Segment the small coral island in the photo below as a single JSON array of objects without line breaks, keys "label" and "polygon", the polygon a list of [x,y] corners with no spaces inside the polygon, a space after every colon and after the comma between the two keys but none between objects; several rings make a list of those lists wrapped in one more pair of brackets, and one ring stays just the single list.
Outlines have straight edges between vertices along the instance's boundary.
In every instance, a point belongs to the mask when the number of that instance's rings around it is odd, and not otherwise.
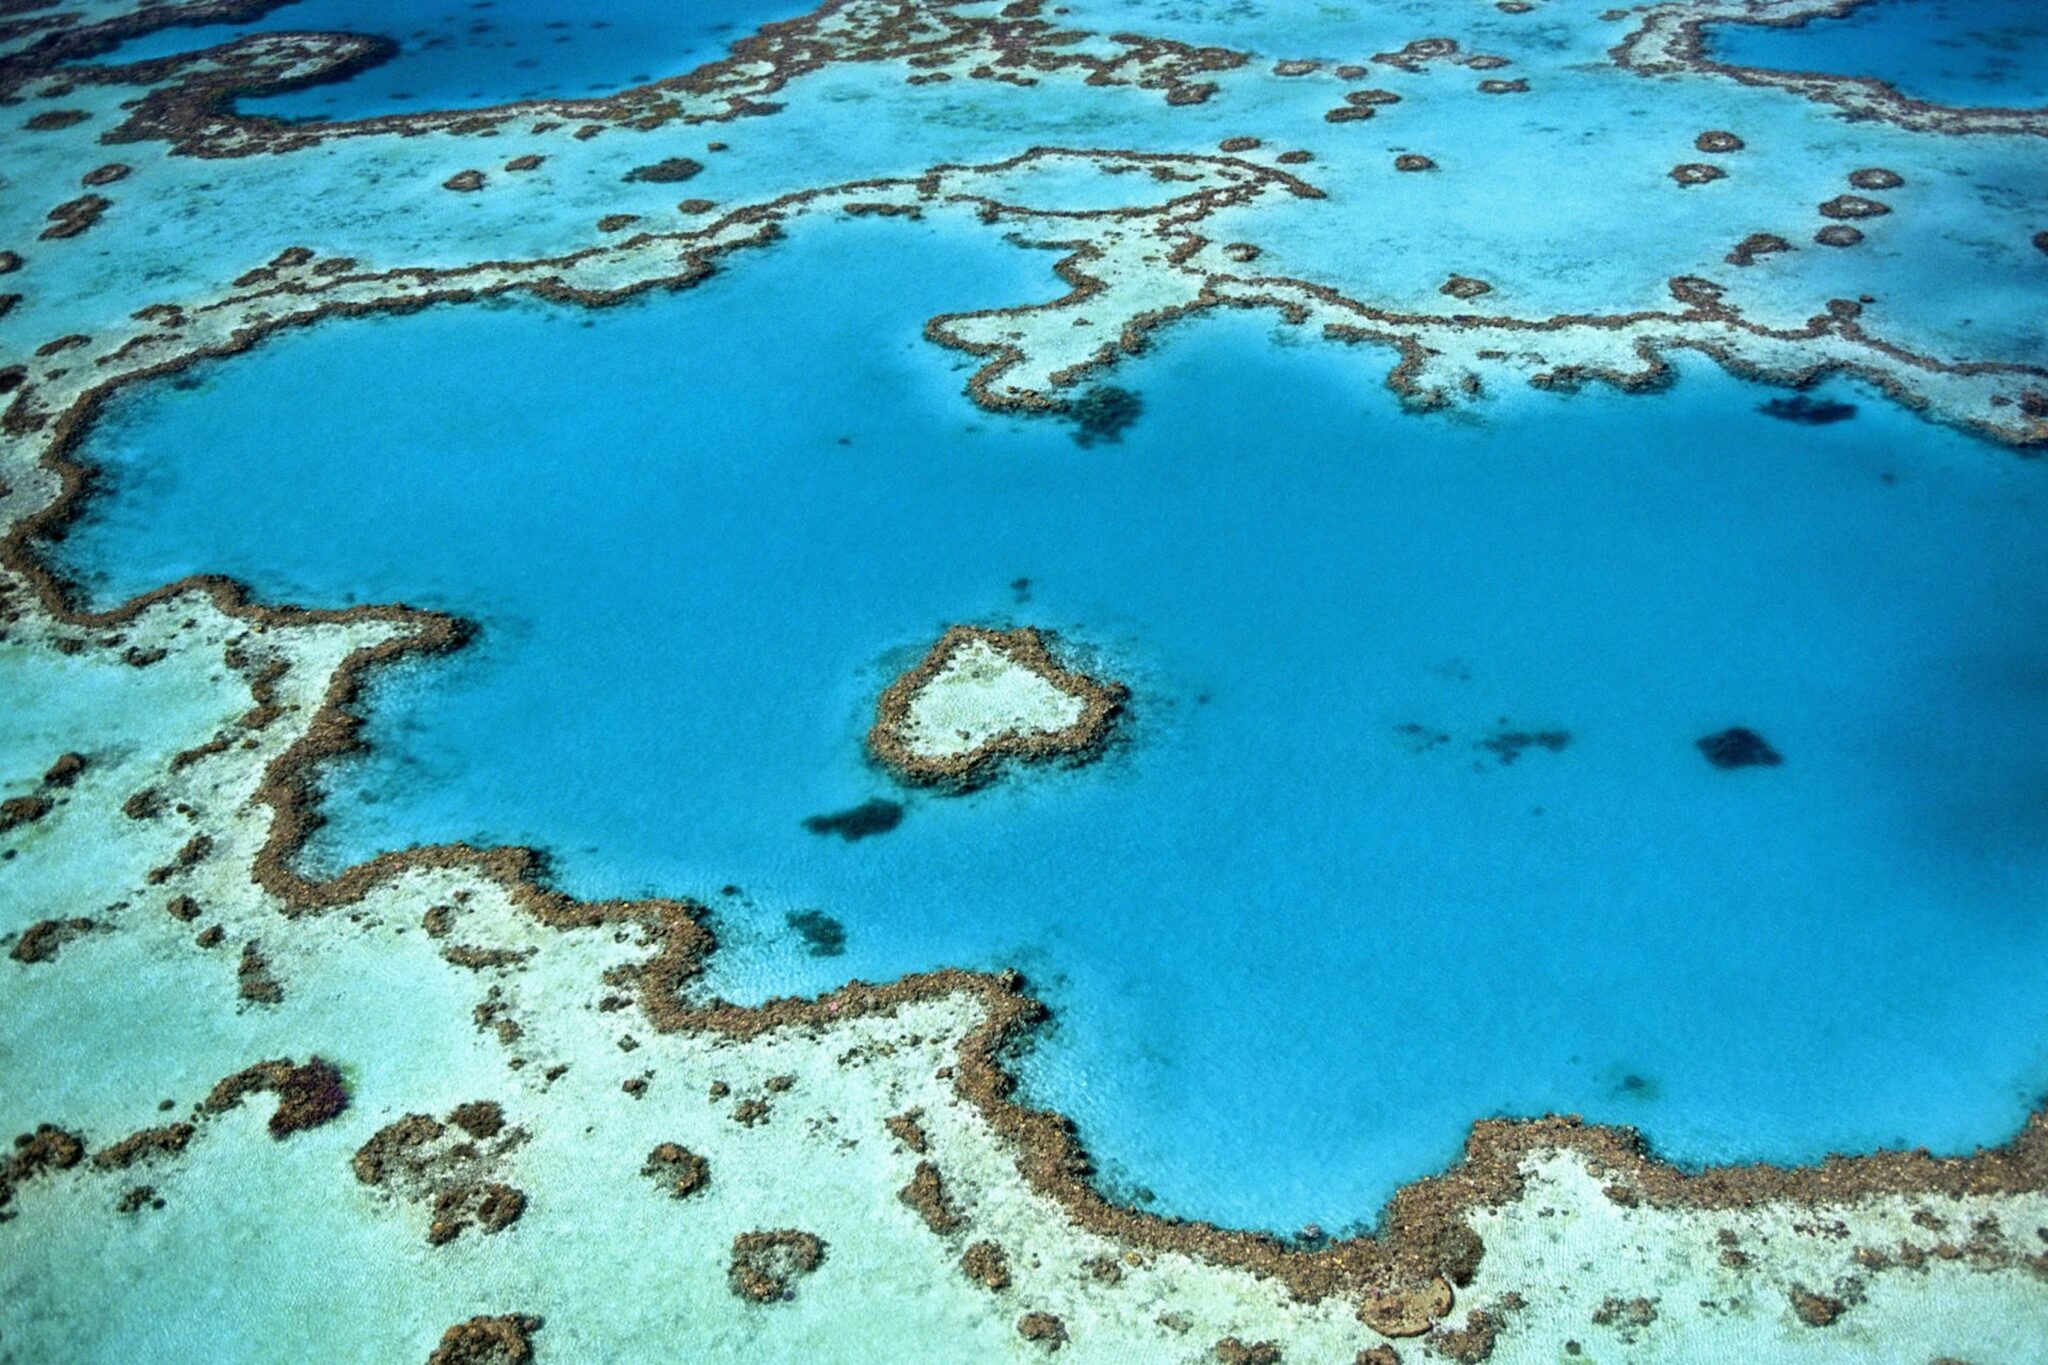
[{"label": "small coral island", "polygon": [[1032,761],[1062,756],[1082,762],[1098,754],[1128,694],[1121,684],[1100,681],[1061,666],[1038,631],[1028,627],[1005,631],[957,624],[949,628],[917,665],[900,676],[882,693],[867,741],[872,753],[904,781],[969,789],[990,779],[1006,757]]}]

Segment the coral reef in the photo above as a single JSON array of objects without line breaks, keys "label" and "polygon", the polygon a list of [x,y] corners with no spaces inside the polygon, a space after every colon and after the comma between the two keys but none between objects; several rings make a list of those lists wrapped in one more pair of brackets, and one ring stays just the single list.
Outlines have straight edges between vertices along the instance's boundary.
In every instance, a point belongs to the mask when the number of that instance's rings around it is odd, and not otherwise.
[{"label": "coral reef", "polygon": [[1779,766],[1783,761],[1781,755],[1755,731],[1740,727],[1734,727],[1701,738],[1695,743],[1703,755],[1715,768],[1732,769],[1755,766]]},{"label": "coral reef", "polygon": [[815,1272],[825,1259],[826,1245],[815,1235],[795,1228],[745,1232],[734,1238],[728,1276],[729,1287],[734,1295],[760,1304],[792,1298],[796,1281]]},{"label": "coral reef", "polygon": [[1099,752],[1128,693],[1120,684],[1100,682],[1058,664],[1039,633],[1027,627],[1005,632],[958,624],[950,628],[917,665],[900,676],[881,695],[867,745],[876,758],[907,781],[963,788],[988,780],[1005,760],[1086,759]]},{"label": "coral reef", "polygon": [[496,1316],[476,1316],[449,1327],[427,1359],[427,1365],[523,1365],[536,1357],[531,1338],[543,1327],[543,1318],[530,1313]]}]

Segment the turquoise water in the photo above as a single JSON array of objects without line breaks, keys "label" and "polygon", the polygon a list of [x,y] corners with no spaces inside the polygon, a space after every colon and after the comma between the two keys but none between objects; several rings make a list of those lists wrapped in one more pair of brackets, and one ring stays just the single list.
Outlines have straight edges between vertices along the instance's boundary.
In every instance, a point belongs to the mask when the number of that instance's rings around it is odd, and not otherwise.
[{"label": "turquoise water", "polygon": [[125,44],[102,61],[128,62],[192,51],[262,32],[343,32],[387,36],[400,45],[393,59],[344,81],[241,102],[246,112],[290,119],[351,119],[390,113],[472,107],[528,99],[600,96],[682,72],[721,55],[730,44],[766,22],[803,12],[793,0],[603,0],[566,7],[557,0],[497,0],[493,3],[418,3],[414,0],[296,0],[248,24],[161,29]]},{"label": "turquoise water", "polygon": [[[463,655],[392,670],[374,690],[370,757],[335,770],[316,862],[331,868],[389,847],[456,838],[540,843],[577,892],[688,892],[712,902],[726,944],[708,987],[740,1000],[949,964],[1023,967],[1058,1019],[1020,1061],[1031,1097],[1075,1114],[1113,1192],[1160,1209],[1282,1229],[1368,1220],[1394,1186],[1442,1166],[1475,1116],[1565,1110],[1636,1124],[1680,1160],[1811,1159],[1828,1150],[1922,1143],[1947,1151],[2007,1137],[2048,1083],[2048,924],[2040,915],[2048,761],[2048,493],[2041,469],[1844,387],[1855,418],[1814,428],[1763,416],[1764,392],[1696,364],[1663,396],[1509,394],[1457,417],[1405,415],[1380,384],[1390,356],[1274,335],[1262,316],[1186,323],[1115,377],[1145,399],[1122,443],[1081,448],[1061,423],[988,416],[959,395],[966,362],[919,338],[928,315],[1062,293],[1050,257],[920,223],[809,223],[695,290],[592,313],[512,304],[317,327],[117,399],[87,451],[114,479],[62,552],[103,602],[202,568],[245,576],[271,601],[405,601],[463,612],[484,629]],[[950,621],[1046,625],[1135,694],[1124,743],[1091,769],[1020,774],[965,799],[902,793],[862,758],[874,694]],[[899,828],[855,843],[806,832],[803,820],[878,796],[908,804]],[[1777,769],[1714,770],[1693,741],[1732,724],[1758,729],[1787,759]],[[843,952],[820,957],[790,918],[815,909],[844,925]],[[1503,762],[1502,735],[1540,729],[1570,736]]]},{"label": "turquoise water", "polygon": [[1920,100],[1962,106],[2036,107],[2048,104],[2048,11],[2036,0],[1870,0],[1843,17],[1814,20],[1798,28],[1726,23],[1710,30],[1713,56],[1722,61],[1779,70],[1808,70],[1879,78]]}]

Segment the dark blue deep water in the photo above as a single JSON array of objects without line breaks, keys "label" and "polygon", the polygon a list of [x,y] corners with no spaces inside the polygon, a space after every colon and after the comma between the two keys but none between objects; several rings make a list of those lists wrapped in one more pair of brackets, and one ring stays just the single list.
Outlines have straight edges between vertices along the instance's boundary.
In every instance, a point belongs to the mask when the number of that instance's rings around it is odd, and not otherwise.
[{"label": "dark blue deep water", "polygon": [[1842,18],[1816,19],[1796,28],[1747,24],[1722,24],[1710,30],[1713,56],[1722,61],[1779,70],[1809,70],[1882,79],[1912,97],[1936,103],[1964,106],[2038,107],[2048,105],[2048,7],[2039,0],[1868,0]]},{"label": "dark blue deep water", "polygon": [[[1841,387],[1856,416],[1815,426],[1760,413],[1767,393],[1693,362],[1665,396],[1507,394],[1462,415],[1407,415],[1381,383],[1392,357],[1273,334],[1269,318],[1241,314],[1184,324],[1114,377],[1144,399],[1122,442],[1081,447],[1064,424],[986,415],[961,397],[964,360],[920,339],[930,314],[1062,293],[1044,255],[928,225],[831,222],[739,260],[704,287],[593,313],[515,304],[319,326],[119,398],[88,450],[112,481],[63,552],[104,602],[197,569],[243,575],[268,599],[321,604],[405,600],[465,613],[484,627],[474,649],[392,671],[373,691],[372,756],[335,770],[317,862],[331,867],[387,847],[457,838],[538,842],[574,890],[701,895],[727,944],[710,986],[741,999],[950,964],[1023,967],[1058,1018],[1022,1061],[1031,1097],[1074,1113],[1116,1193],[1168,1210],[1281,1228],[1369,1219],[1392,1188],[1447,1161],[1475,1116],[1565,1110],[1636,1124],[1679,1160],[1810,1159],[1828,1150],[1924,1143],[1949,1152],[2010,1136],[2048,1078],[2048,489],[2043,468]],[[863,759],[874,694],[952,621],[1040,624],[1134,693],[1122,744],[1090,769],[1022,772],[964,799],[901,792]],[[804,819],[881,797],[906,803],[899,827],[855,842],[807,832]],[[1734,724],[1761,732],[1784,765],[1720,771],[1694,742]]]},{"label": "dark blue deep water", "polygon": [[599,96],[683,72],[722,55],[728,46],[764,23],[802,12],[791,0],[609,0],[570,6],[552,0],[297,0],[249,24],[164,29],[126,44],[103,61],[126,62],[194,50],[258,32],[344,32],[392,37],[401,49],[393,59],[345,81],[242,102],[245,112],[291,119],[351,119],[383,114],[481,106],[518,100]]}]

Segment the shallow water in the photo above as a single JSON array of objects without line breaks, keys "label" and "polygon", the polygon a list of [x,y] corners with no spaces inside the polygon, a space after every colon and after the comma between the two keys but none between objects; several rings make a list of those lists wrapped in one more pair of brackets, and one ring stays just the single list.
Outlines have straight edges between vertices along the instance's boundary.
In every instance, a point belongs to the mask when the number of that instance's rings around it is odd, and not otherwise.
[{"label": "shallow water", "polygon": [[[1114,1191],[1162,1209],[1278,1228],[1368,1220],[1394,1186],[1441,1166],[1476,1115],[1567,1110],[1637,1124],[1681,1160],[1810,1159],[1827,1150],[1923,1143],[1946,1151],[2007,1137],[2047,1081],[2048,925],[2041,920],[2048,534],[2041,469],[1845,388],[1855,419],[1809,427],[1760,414],[1766,392],[1697,365],[1665,396],[1511,394],[1459,417],[1406,415],[1379,383],[1389,357],[1274,336],[1260,316],[1187,323],[1115,377],[1146,402],[1123,442],[1082,449],[1060,423],[989,417],[959,396],[966,363],[919,338],[930,314],[1061,293],[1050,259],[933,224],[811,223],[696,290],[593,313],[507,305],[318,327],[116,400],[88,451],[115,479],[63,551],[104,601],[201,568],[241,574],[273,601],[415,601],[480,620],[474,649],[391,672],[374,690],[370,758],[336,770],[317,862],[332,868],[388,847],[458,838],[542,843],[577,892],[681,891],[709,899],[726,945],[707,987],[742,1000],[942,965],[1023,966],[1059,1020],[1022,1060],[1030,1097],[1075,1114]],[[1135,695],[1124,744],[1091,769],[1021,773],[966,799],[902,794],[862,758],[874,694],[952,620],[1046,625]],[[805,831],[803,820],[881,796],[908,802],[901,827],[854,843]],[[1759,729],[1787,758],[1779,769],[1714,770],[1693,741],[1736,723]],[[844,925],[843,952],[821,957],[788,916],[816,908]],[[1556,730],[1561,749],[1496,743],[1514,732]]]},{"label": "shallow water", "polygon": [[1878,78],[1920,100],[1960,106],[2037,107],[2048,104],[2048,12],[2035,0],[1871,0],[1840,18],[1816,19],[1796,28],[1730,23],[1709,30],[1712,56],[1721,61],[1770,69],[1813,71]]},{"label": "shallow water", "polygon": [[201,49],[256,32],[344,32],[388,36],[400,45],[393,58],[348,80],[240,102],[244,112],[288,119],[344,120],[394,113],[483,106],[520,100],[600,96],[682,72],[721,55],[730,44],[768,21],[804,12],[797,0],[600,0],[567,8],[557,0],[502,0],[421,5],[414,0],[298,0],[247,24],[162,29],[125,44],[102,60],[109,63],[135,61]]}]

